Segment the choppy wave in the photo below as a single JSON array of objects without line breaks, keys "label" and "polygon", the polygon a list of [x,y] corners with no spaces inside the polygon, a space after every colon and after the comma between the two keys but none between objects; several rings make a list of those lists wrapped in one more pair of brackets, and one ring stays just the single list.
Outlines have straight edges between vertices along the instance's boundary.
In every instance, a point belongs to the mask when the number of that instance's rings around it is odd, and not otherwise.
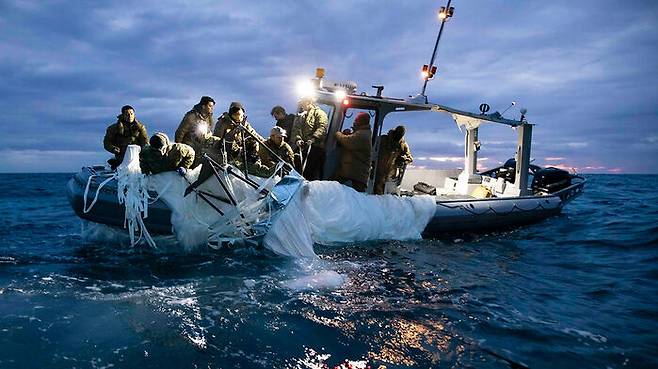
[{"label": "choppy wave", "polygon": [[[658,176],[591,176],[585,194],[566,207],[563,214],[535,225],[504,232],[432,240],[349,243],[340,247],[316,246],[318,260],[290,260],[252,249],[182,253],[167,249],[132,248],[120,242],[98,243],[83,240],[79,219],[70,210],[63,193],[67,175],[0,176],[2,218],[0,222],[0,368],[45,367],[180,367],[307,368],[343,365],[400,368],[456,367],[513,368],[656,367],[655,351],[658,310],[653,297],[658,293],[657,241],[658,195],[644,185],[655,182]],[[48,189],[48,195],[37,195],[35,188]]]}]

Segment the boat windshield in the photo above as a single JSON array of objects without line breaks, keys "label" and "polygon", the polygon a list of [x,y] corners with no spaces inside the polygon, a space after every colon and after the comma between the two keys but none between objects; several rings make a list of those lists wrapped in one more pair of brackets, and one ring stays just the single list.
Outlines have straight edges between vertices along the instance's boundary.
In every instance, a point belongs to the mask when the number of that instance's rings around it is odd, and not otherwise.
[{"label": "boat windshield", "polygon": [[348,108],[345,113],[345,117],[342,124],[342,129],[347,129],[353,127],[355,118],[358,114],[363,112],[367,113],[370,117],[370,123],[372,127],[374,120],[375,114],[375,110],[369,109]]}]

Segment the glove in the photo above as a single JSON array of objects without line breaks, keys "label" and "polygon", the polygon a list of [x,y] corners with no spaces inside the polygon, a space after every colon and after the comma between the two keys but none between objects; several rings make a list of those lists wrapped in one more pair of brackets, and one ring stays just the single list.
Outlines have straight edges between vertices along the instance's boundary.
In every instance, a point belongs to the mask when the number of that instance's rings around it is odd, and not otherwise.
[{"label": "glove", "polygon": [[296,142],[296,146],[299,147],[303,146],[304,143],[303,140],[299,139],[301,140],[297,140]]},{"label": "glove", "polygon": [[410,161],[408,157],[404,156],[399,156],[401,157],[397,157],[395,161],[396,162],[396,166],[401,167],[409,163]]},{"label": "glove", "polygon": [[182,167],[178,167],[176,171],[179,175],[184,177],[185,176],[187,172],[186,168]]}]

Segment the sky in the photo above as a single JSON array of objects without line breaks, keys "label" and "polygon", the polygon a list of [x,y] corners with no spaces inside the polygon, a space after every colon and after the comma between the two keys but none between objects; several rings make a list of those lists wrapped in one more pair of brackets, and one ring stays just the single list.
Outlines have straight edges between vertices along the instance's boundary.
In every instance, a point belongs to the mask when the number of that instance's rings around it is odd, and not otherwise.
[{"label": "sky", "polygon": [[[137,118],[146,124],[149,134],[162,131],[172,136],[182,117],[204,95],[213,96],[217,102],[215,118],[233,101],[241,101],[254,128],[266,135],[274,122],[269,113],[272,106],[282,105],[292,112],[296,105],[296,82],[313,76],[316,67],[325,67],[328,79],[356,81],[360,92],[375,93],[369,86],[382,83],[385,96],[404,97],[418,94],[422,86],[420,67],[429,61],[439,27],[437,11],[446,1],[343,0],[315,1],[64,1],[0,0],[0,126],[0,172],[74,172],[86,165],[104,163],[110,156],[102,147],[103,134],[126,103],[135,107]],[[483,101],[502,113],[513,101],[517,102],[504,116],[518,119],[520,107],[528,109],[527,119],[534,124],[532,154],[535,164],[556,166],[584,173],[658,173],[658,1],[557,0],[501,0],[479,1],[453,0],[454,16],[445,26],[437,56],[438,75],[428,84],[429,101],[476,112]],[[387,127],[404,123],[417,167],[462,167],[463,136],[449,116],[430,113],[396,114],[384,120]],[[510,128],[488,125],[480,128],[479,169],[492,168],[514,155],[516,135]]]}]

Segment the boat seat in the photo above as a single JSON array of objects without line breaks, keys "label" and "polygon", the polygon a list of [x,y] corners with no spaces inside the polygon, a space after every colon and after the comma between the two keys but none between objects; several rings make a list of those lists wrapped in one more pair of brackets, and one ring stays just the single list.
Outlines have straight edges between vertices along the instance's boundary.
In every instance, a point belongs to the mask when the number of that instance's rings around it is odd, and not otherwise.
[{"label": "boat seat", "polygon": [[417,192],[423,194],[435,195],[437,194],[436,187],[428,184],[424,182],[418,182],[413,186],[414,192]]},{"label": "boat seat", "polygon": [[496,180],[494,188],[494,192],[497,194],[503,194],[506,186],[506,182],[504,178],[500,177],[496,179]]}]

